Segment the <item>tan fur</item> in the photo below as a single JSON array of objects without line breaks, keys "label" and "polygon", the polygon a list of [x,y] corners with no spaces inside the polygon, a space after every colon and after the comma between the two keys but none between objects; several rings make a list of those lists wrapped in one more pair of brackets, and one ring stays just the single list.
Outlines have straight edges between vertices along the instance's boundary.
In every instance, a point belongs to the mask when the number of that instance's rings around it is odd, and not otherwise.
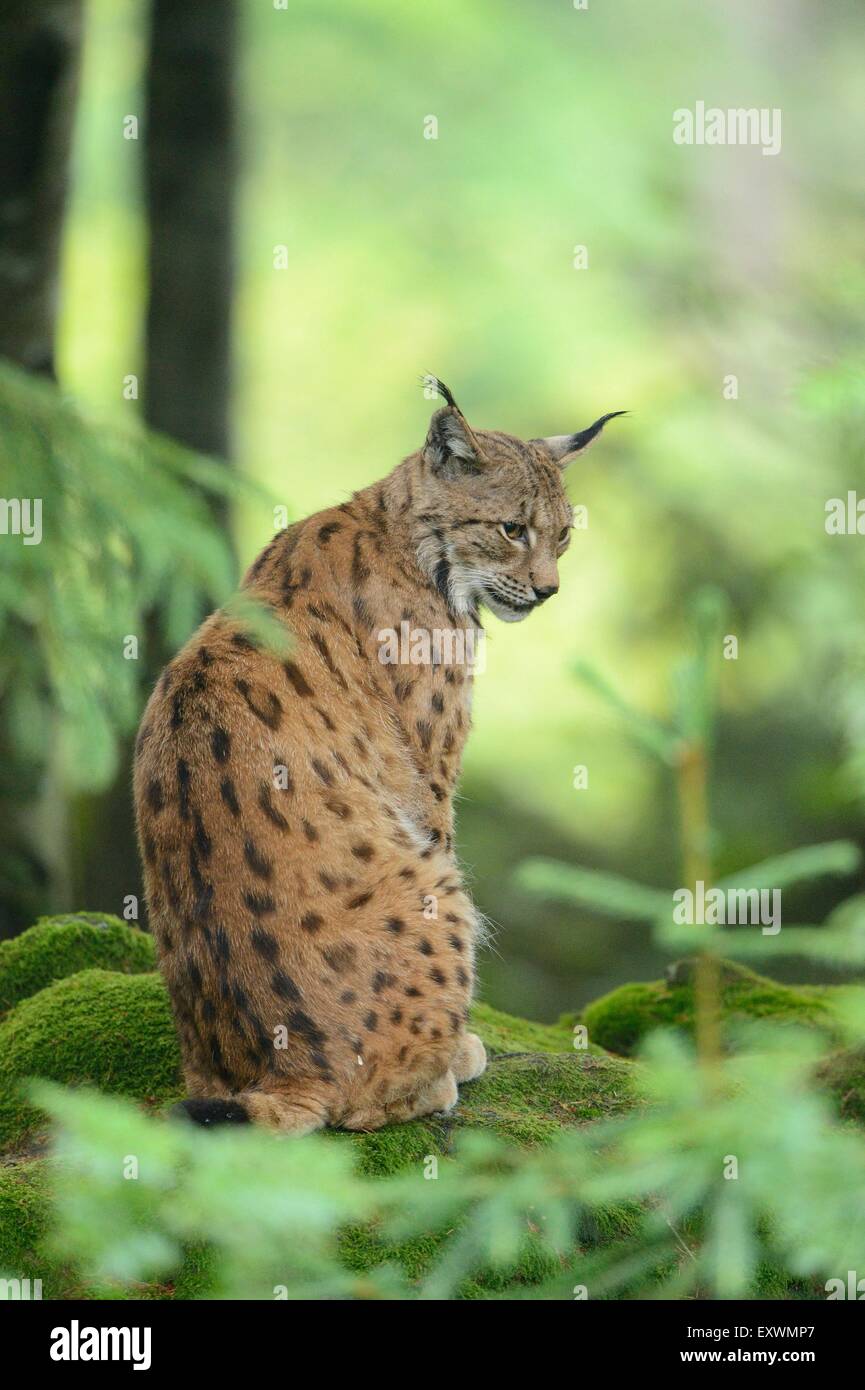
[{"label": "tan fur", "polygon": [[[474,979],[475,915],[454,857],[452,801],[470,720],[471,671],[462,665],[382,665],[380,633],[408,621],[414,629],[472,631],[480,602],[516,601],[557,584],[555,569],[570,516],[559,468],[542,442],[468,430],[456,406],[435,413],[425,448],[405,460],[386,480],[276,535],[244,578],[245,589],[270,606],[293,636],[287,659],[252,641],[221,611],[208,618],[164,672],[143,717],[137,748],[135,795],[150,917],[181,1040],[187,1089],[192,1098],[234,1101],[251,1120],[298,1134],[330,1124],[363,1130],[452,1107],[459,1083],[480,1074],[486,1064],[483,1044],[465,1028]],[[533,543],[517,546],[502,535],[497,523],[526,521]]]}]

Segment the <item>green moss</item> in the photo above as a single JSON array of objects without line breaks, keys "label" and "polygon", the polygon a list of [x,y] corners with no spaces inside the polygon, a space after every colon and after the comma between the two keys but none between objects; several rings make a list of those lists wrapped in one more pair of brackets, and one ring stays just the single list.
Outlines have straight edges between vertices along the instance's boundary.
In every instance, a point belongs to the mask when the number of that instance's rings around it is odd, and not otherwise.
[{"label": "green moss", "polygon": [[42,1298],[61,1297],[66,1290],[66,1282],[39,1250],[50,1223],[50,1183],[44,1160],[27,1162],[6,1163],[0,1166],[0,1276],[7,1278],[42,1280]]},{"label": "green moss", "polygon": [[23,1097],[21,1083],[33,1075],[71,1084],[92,1084],[103,1090],[156,1105],[176,1096],[180,1091],[179,1052],[164,983],[158,974],[127,975],[104,970],[87,970],[54,983],[18,1005],[0,1025],[0,1146],[19,1145],[41,1125],[41,1114]]},{"label": "green moss", "polygon": [[77,913],[61,916],[40,918],[35,925],[17,937],[0,942],[0,1015],[53,982],[90,967],[96,967],[129,973],[152,971],[155,967],[155,951],[152,937],[113,916],[88,913]]},{"label": "green moss", "polygon": [[[612,1052],[626,1056],[633,1055],[646,1033],[657,1027],[674,1027],[693,1035],[694,1018],[693,962],[685,961],[671,967],[666,980],[622,986],[590,1004],[583,1011],[581,1020],[587,1027],[591,1041]],[[833,987],[788,986],[776,983],[732,962],[722,962],[722,1009],[724,1018],[770,1018],[822,1027],[831,1032]]]},{"label": "green moss", "polygon": [[[350,1142],[357,1151],[359,1168],[367,1174],[381,1175],[415,1167],[419,1174],[427,1157],[450,1158],[461,1131],[476,1129],[491,1131],[524,1147],[548,1142],[565,1127],[616,1114],[634,1105],[633,1064],[616,1058],[573,1053],[544,1052],[492,1057],[483,1077],[460,1088],[460,1099],[452,1114],[361,1135],[332,1135],[335,1142]],[[424,1277],[452,1234],[434,1234],[397,1245],[382,1242],[373,1227],[356,1227],[345,1233],[341,1246],[342,1258],[351,1269],[362,1272],[389,1261],[400,1265],[411,1283]],[[507,1270],[487,1271],[468,1282],[458,1295],[462,1298],[487,1298],[518,1285],[529,1285],[551,1278],[560,1267],[540,1243],[528,1239],[518,1262]],[[625,1205],[600,1211],[582,1234],[585,1244],[622,1238],[635,1229],[639,1208]],[[521,1033],[522,1022],[499,1014],[500,1026],[516,1037]],[[474,1020],[483,1037],[485,1033],[483,1018],[476,1012]],[[525,1027],[532,1032],[542,1026],[529,1024]]]},{"label": "green moss", "polygon": [[537,1053],[541,1052],[556,1053],[566,1052],[572,1050],[573,1038],[571,1030],[566,1024],[544,1025],[517,1018],[501,1012],[485,1004],[476,1003],[472,1008],[472,1025],[482,1037],[489,1052],[502,1053],[525,1052]]},{"label": "green moss", "polygon": [[842,1117],[865,1124],[865,1047],[842,1048],[833,1053],[822,1062],[818,1071],[818,1077],[835,1099]]}]

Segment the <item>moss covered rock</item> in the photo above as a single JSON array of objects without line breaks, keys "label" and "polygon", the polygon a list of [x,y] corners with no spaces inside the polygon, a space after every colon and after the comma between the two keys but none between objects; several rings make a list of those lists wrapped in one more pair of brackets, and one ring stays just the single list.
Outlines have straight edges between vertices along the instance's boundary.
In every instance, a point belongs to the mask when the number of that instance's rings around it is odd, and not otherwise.
[{"label": "moss covered rock", "polygon": [[111,915],[80,912],[68,915],[40,918],[35,925],[17,937],[0,942],[0,1015],[48,985],[91,966],[128,973],[136,973],[155,970],[155,945],[149,935]]},{"label": "moss covered rock", "polygon": [[[74,1272],[51,1256],[42,1243],[50,1225],[51,1188],[49,1166],[39,1155],[46,1117],[25,1098],[23,1083],[33,1075],[69,1084],[87,1083],[160,1109],[181,1093],[178,1049],[164,983],[157,973],[125,974],[130,957],[112,954],[107,959],[119,961],[119,969],[87,969],[58,980],[21,1001],[0,1025],[0,1141],[13,1156],[0,1165],[0,1275],[43,1278],[43,1298],[118,1296],[118,1290],[84,1287]],[[366,1134],[330,1132],[331,1142],[351,1145],[363,1173],[382,1176],[423,1164],[429,1156],[448,1157],[461,1129],[485,1129],[524,1145],[544,1144],[564,1127],[620,1112],[634,1103],[632,1062],[574,1051],[569,1027],[532,1024],[479,1004],[472,1019],[488,1048],[491,1062],[485,1075],[462,1089],[454,1112]],[[445,1237],[438,1235],[394,1247],[383,1244],[369,1227],[345,1232],[342,1255],[351,1269],[368,1269],[386,1260],[397,1260],[411,1277],[419,1277],[429,1266]],[[555,1273],[549,1255],[530,1241],[516,1268],[468,1284],[462,1296],[488,1298],[514,1283],[530,1285]],[[137,1286],[124,1297],[208,1297],[213,1261],[206,1250],[190,1251],[174,1285]],[[596,1237],[625,1235],[634,1221],[634,1211],[611,1209]]]},{"label": "moss covered rock", "polygon": [[[609,1051],[624,1056],[632,1056],[645,1035],[655,1027],[673,1027],[693,1035],[694,1025],[694,961],[681,961],[672,966],[664,980],[621,986],[585,1007],[579,1019],[587,1028],[592,1042]],[[796,1022],[833,1031],[833,986],[794,986],[779,984],[733,962],[722,962],[722,1010],[725,1019],[748,1018],[769,1018]],[[562,1019],[563,1025],[575,1020]]]},{"label": "moss covered rock", "polygon": [[19,1004],[0,1025],[0,1147],[22,1145],[40,1126],[43,1117],[22,1095],[22,1081],[35,1076],[72,1084],[91,1084],[105,1091],[156,1105],[178,1095],[181,1087],[179,1051],[165,986],[158,973],[129,975],[109,970],[90,969],[57,981]]}]

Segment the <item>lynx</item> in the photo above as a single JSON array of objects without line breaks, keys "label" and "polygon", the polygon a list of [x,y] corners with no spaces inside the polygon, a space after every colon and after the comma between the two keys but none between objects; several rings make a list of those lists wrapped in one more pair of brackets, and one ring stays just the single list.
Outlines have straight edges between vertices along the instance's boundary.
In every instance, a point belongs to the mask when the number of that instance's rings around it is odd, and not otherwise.
[{"label": "lynx", "polygon": [[[446,403],[432,417],[425,443],[383,479],[336,506],[278,532],[242,581],[249,596],[268,607],[291,636],[287,655],[253,636],[225,609],[209,616],[163,673],[145,710],[136,747],[135,800],[150,919],[179,1034],[188,1098],[176,1109],[200,1125],[253,1122],[293,1135],[328,1126],[367,1130],[454,1107],[458,1084],[479,1076],[487,1065],[484,1045],[468,1027],[478,923],[455,856],[453,798],[471,718],[472,666],[446,657],[474,646],[482,606],[506,622],[519,621],[558,591],[558,560],[569,545],[572,513],[563,485],[563,468],[600,433],[612,412],[579,433],[531,440],[471,428],[447,388],[433,378],[432,385]],[[454,632],[461,640],[432,650],[429,663],[381,660],[381,633],[414,629]]]}]

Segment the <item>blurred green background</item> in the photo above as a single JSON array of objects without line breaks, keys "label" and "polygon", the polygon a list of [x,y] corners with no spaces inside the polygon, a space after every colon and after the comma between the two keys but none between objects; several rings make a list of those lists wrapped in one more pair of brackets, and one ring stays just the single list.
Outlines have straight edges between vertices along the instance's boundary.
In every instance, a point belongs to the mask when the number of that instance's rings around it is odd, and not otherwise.
[{"label": "blurred green background", "polygon": [[[607,706],[572,674],[577,658],[598,667],[632,704],[663,717],[685,632],[688,596],[708,581],[725,591],[739,659],[722,663],[722,720],[711,789],[716,863],[722,872],[796,845],[843,835],[861,840],[865,766],[863,539],[825,534],[825,500],[865,486],[863,345],[861,6],[849,0],[818,8],[797,0],[703,6],[625,0],[578,9],[565,0],[447,0],[407,7],[376,0],[246,0],[236,8],[237,133],[230,452],[234,468],[265,489],[236,501],[230,518],[239,561],[245,566],[273,533],[275,501],[296,517],[336,502],[385,473],[422,442],[431,408],[415,385],[418,372],[434,371],[450,384],[472,424],[530,437],[580,429],[606,410],[630,410],[571,471],[570,495],[590,516],[563,565],[561,594],[521,626],[489,621],[488,668],[479,679],[458,815],[458,843],[478,905],[497,927],[481,967],[483,997],[510,1011],[548,1020],[624,980],[658,975],[663,963],[643,926],[607,922],[518,892],[510,876],[518,861],[535,853],[614,870],[663,887],[679,881],[673,791]],[[143,111],[149,12],[142,0],[90,0],[61,265],[56,371],[62,387],[101,422],[129,421],[122,379],[144,370],[148,238],[142,190],[143,142],[120,138],[123,116]],[[70,905],[117,911],[139,879],[114,830],[128,813],[128,765],[118,753],[114,792],[88,788],[72,797]],[[781,108],[784,144],[775,158],[751,147],[675,146],[672,111],[695,104]],[[785,901],[785,920],[816,921],[851,886],[824,882]],[[588,767],[588,788],[573,788],[574,766]],[[438,139],[423,138],[426,117],[437,117]],[[286,247],[286,269],[274,268],[274,246]],[[737,399],[723,393],[729,375],[738,378]]]}]

